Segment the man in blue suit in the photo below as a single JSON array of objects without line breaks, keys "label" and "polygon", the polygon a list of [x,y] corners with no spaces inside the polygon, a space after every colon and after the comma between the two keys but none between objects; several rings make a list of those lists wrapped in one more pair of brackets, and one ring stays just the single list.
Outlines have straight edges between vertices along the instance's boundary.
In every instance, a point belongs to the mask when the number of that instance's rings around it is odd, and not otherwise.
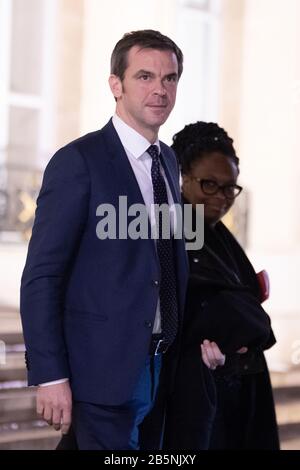
[{"label": "man in blue suit", "polygon": [[[179,176],[176,160],[170,148],[158,140],[158,129],[167,119],[175,103],[177,86],[183,67],[182,53],[172,40],[156,31],[144,30],[126,34],[116,45],[111,58],[110,87],[116,102],[116,113],[104,128],[70,143],[56,153],[47,166],[37,204],[36,216],[21,285],[21,312],[25,342],[29,385],[37,385],[37,413],[56,429],[66,433],[72,421],[79,449],[139,449],[138,428],[152,408],[159,382],[162,361],[177,349],[188,271],[183,239],[172,236],[167,245],[161,239],[128,237],[99,237],[99,207],[106,203],[118,210],[120,196],[126,196],[128,207],[138,203],[144,205],[149,215],[149,225],[153,225],[150,208],[153,203],[167,198],[167,204],[180,203]],[[170,231],[174,235],[176,216]]]}]

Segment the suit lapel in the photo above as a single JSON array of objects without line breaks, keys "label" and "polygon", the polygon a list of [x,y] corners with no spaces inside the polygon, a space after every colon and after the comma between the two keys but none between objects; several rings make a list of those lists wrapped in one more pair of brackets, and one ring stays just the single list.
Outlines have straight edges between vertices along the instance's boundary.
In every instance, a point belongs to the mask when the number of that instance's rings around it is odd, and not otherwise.
[{"label": "suit lapel", "polygon": [[117,186],[119,191],[119,195],[127,196],[128,200],[128,206],[138,203],[140,204],[144,204],[144,200],[139,186],[132,168],[127,156],[125,150],[113,125],[111,119],[108,124],[103,128],[104,134],[104,139],[111,158],[110,161],[114,169],[115,177],[117,181]]},{"label": "suit lapel", "polygon": [[[139,204],[146,205],[138,183],[124,148],[114,127],[111,119],[103,129],[104,133],[104,140],[111,158],[110,161],[112,165],[117,183],[117,185],[119,196],[127,196],[127,206],[128,208],[134,204]],[[147,218],[148,222],[148,232],[149,236],[148,241],[150,241],[156,257],[155,241],[151,237],[151,226],[149,218]]]}]

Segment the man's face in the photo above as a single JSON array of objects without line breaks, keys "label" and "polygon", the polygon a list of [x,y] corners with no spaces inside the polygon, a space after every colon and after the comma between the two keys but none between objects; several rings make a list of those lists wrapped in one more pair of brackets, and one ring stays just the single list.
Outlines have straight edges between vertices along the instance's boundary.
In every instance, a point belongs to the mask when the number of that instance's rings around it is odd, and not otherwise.
[{"label": "man's face", "polygon": [[171,51],[162,51],[154,49],[141,49],[136,45],[129,50],[127,61],[128,65],[122,83],[119,78],[114,75],[110,76],[110,85],[113,93],[117,100],[117,113],[124,121],[138,132],[148,138],[157,134],[160,126],[165,122],[173,108],[175,103],[178,80],[178,65],[176,55]]}]

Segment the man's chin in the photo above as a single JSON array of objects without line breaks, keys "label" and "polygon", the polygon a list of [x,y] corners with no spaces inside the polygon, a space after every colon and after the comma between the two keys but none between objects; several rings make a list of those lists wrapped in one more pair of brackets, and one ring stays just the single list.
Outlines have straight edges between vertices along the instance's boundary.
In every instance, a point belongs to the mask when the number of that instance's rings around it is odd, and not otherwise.
[{"label": "man's chin", "polygon": [[153,122],[153,124],[161,125],[165,123],[169,116],[171,111],[166,109],[167,108],[151,108],[151,110],[148,116],[149,121]]},{"label": "man's chin", "polygon": [[151,119],[148,120],[149,126],[150,127],[154,128],[158,128],[165,123],[168,117],[168,116],[164,115],[166,116],[156,116]]}]

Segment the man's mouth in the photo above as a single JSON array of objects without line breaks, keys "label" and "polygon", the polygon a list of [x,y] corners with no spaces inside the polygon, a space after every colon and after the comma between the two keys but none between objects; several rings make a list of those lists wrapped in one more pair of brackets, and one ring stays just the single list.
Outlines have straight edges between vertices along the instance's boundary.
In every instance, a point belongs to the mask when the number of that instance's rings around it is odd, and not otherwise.
[{"label": "man's mouth", "polygon": [[167,107],[167,105],[165,104],[148,104],[148,107],[162,109]]}]

